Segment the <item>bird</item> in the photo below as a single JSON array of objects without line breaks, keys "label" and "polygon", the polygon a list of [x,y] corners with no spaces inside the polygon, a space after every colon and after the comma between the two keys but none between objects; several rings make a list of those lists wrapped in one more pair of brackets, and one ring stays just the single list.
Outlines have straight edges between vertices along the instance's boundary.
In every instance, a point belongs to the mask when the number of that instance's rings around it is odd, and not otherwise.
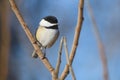
[{"label": "bird", "polygon": [[[58,24],[58,19],[54,16],[47,16],[43,18],[42,18],[40,22],[39,21],[39,25],[36,31],[35,36],[37,43],[39,46],[41,50],[52,47],[53,45],[56,41],[60,33],[59,31]],[[35,50],[32,55],[32,57],[37,58],[38,56],[35,52]],[[44,52],[44,57],[46,53],[47,52]]]}]

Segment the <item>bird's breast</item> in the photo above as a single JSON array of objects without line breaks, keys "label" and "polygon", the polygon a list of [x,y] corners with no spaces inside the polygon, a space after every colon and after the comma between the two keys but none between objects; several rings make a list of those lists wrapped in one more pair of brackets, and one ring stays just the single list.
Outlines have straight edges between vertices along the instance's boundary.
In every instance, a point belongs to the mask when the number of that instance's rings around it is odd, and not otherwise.
[{"label": "bird's breast", "polygon": [[48,48],[52,46],[58,37],[59,33],[59,31],[55,29],[47,29],[43,27],[42,27],[38,28],[38,29],[36,33],[36,36],[37,40],[41,43],[43,47],[48,47]]}]

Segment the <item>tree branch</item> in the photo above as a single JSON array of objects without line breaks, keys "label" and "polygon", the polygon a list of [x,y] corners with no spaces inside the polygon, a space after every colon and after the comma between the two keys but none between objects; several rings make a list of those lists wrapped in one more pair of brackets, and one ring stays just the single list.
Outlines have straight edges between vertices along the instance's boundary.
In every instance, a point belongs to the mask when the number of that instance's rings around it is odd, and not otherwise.
[{"label": "tree branch", "polygon": [[58,76],[60,67],[61,61],[62,50],[63,42],[63,38],[62,36],[61,40],[58,53],[58,58],[55,71],[58,78]]},{"label": "tree branch", "polygon": [[9,0],[9,2],[13,11],[15,14],[17,18],[20,23],[26,34],[33,46],[36,51],[36,52],[38,55],[40,59],[44,64],[45,66],[51,73],[53,76],[54,69],[50,63],[47,58],[43,58],[44,56],[41,50],[40,50],[38,45],[34,43],[37,41],[35,39],[31,33],[27,25],[21,15],[16,5],[14,0]]},{"label": "tree branch", "polygon": [[64,37],[64,45],[66,56],[67,64],[69,65],[69,69],[72,76],[72,80],[76,80],[76,78],[73,70],[72,65],[70,65],[68,52],[67,43],[66,37]]},{"label": "tree branch", "polygon": [[[75,31],[74,39],[71,51],[69,58],[70,65],[72,65],[72,64],[76,51],[79,39],[80,32],[82,27],[83,17],[83,12],[84,0],[80,0],[79,2],[78,11],[78,19]],[[69,68],[66,68],[70,66],[66,65],[61,75],[60,79],[63,80],[64,80],[67,75],[69,72]]]},{"label": "tree branch", "polygon": [[91,6],[89,2],[89,0],[87,2],[88,13],[89,12],[93,25],[93,28],[94,32],[98,45],[101,59],[103,67],[103,72],[104,80],[108,80],[108,74],[107,63],[107,59],[106,58],[104,46],[101,38],[100,35],[98,28],[98,26],[94,17],[93,11]]}]

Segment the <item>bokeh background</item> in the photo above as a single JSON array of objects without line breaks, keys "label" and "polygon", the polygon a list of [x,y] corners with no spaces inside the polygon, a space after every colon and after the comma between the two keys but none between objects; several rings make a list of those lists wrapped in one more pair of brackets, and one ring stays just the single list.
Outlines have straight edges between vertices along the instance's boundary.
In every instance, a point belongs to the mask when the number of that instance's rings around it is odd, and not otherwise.
[{"label": "bokeh background", "polygon": [[[10,8],[8,1],[4,0],[0,0],[0,28],[1,32],[0,37],[0,52],[0,80],[51,80],[51,75],[40,60],[38,59],[34,59],[31,57],[33,50],[33,48],[24,31],[23,30],[16,17]],[[53,15],[57,17],[59,21],[60,36],[52,48],[48,49],[47,50],[47,57],[50,61],[53,66],[55,67],[57,59],[59,43],[62,36],[66,36],[67,38],[67,43],[69,52],[70,52],[73,40],[74,33],[75,31],[75,27],[77,20],[77,14],[78,0],[45,0],[15,0],[18,7],[24,19],[32,33],[34,35],[40,20],[44,17],[49,15]],[[97,23],[101,38],[103,42],[105,50],[108,63],[109,80],[120,80],[120,14],[120,0],[90,0],[90,4],[91,4],[96,22]],[[85,0],[84,11],[84,20],[77,50],[75,58],[74,57],[73,67],[75,74],[77,80],[103,80],[103,74],[102,65],[99,53],[99,51],[97,43],[94,32],[93,31],[93,26],[89,12],[87,8],[87,0]],[[61,73],[66,63],[66,59],[65,54],[63,49],[62,62],[60,72]],[[68,75],[66,79],[67,80],[72,80],[72,79],[71,75]],[[7,78],[2,78],[5,77]]]}]

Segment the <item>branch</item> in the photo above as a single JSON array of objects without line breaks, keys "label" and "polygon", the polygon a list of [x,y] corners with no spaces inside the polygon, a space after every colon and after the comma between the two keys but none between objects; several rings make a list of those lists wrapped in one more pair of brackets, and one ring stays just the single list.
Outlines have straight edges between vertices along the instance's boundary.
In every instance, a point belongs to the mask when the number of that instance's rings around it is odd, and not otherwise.
[{"label": "branch", "polygon": [[38,55],[40,59],[44,64],[45,66],[51,73],[53,76],[54,69],[51,65],[47,58],[43,58],[44,56],[41,50],[40,50],[38,45],[34,43],[37,41],[35,39],[31,33],[27,25],[21,15],[14,1],[15,0],[9,0],[9,2],[13,11],[15,14],[17,18],[25,32],[31,43],[36,51],[36,52]]},{"label": "branch", "polygon": [[[69,58],[70,65],[72,65],[72,64],[76,51],[79,39],[80,32],[82,27],[83,17],[83,12],[84,0],[80,0],[79,2],[78,11],[78,19],[75,31],[74,39],[71,51]],[[66,65],[62,73],[60,78],[62,79],[60,80],[64,80],[67,75],[69,71],[69,68],[66,68],[70,66]]]},{"label": "branch", "polygon": [[58,53],[58,58],[55,71],[58,78],[58,76],[60,67],[61,61],[62,50],[63,42],[63,38],[62,36],[61,40]]},{"label": "branch", "polygon": [[107,63],[107,59],[106,58],[104,46],[102,40],[98,29],[98,25],[96,23],[93,12],[92,8],[88,0],[87,5],[87,6],[91,19],[92,19],[93,27],[95,35],[98,45],[100,53],[100,55],[103,67],[103,72],[104,80],[108,80],[108,74]]},{"label": "branch", "polygon": [[72,65],[70,65],[68,52],[67,44],[66,37],[64,37],[64,45],[66,56],[68,66],[69,64],[69,69],[71,73],[72,77],[72,80],[76,80],[76,78],[73,70]]}]

